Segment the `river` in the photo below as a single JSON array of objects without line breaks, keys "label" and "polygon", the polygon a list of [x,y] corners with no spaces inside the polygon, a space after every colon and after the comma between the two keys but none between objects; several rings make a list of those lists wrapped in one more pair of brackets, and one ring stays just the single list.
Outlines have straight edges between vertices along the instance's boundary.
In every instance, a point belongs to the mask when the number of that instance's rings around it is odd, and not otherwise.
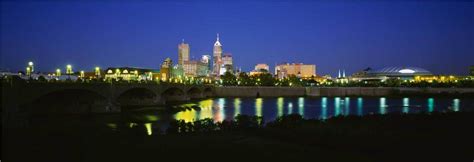
[{"label": "river", "polygon": [[[195,105],[200,107],[200,110],[191,110],[181,111],[175,114],[169,114],[152,111],[148,111],[137,113],[133,113],[125,118],[120,118],[122,125],[125,121],[130,128],[136,127],[140,127],[150,135],[154,132],[163,131],[170,119],[183,120],[187,122],[209,118],[217,122],[225,120],[231,120],[239,114],[255,116],[262,116],[265,121],[269,122],[276,119],[277,117],[289,114],[299,114],[308,119],[325,119],[340,115],[356,115],[361,116],[369,114],[408,113],[436,112],[455,111],[474,111],[474,99],[470,98],[429,97],[316,97],[276,97],[274,98],[212,98],[178,104],[178,106],[190,107]],[[113,121],[108,123],[109,128],[115,129],[118,122]]]}]

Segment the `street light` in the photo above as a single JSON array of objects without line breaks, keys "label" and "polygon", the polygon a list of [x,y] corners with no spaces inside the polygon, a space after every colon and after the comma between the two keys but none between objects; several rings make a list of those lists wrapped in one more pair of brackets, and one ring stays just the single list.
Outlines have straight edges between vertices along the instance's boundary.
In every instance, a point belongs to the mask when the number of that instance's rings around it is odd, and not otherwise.
[{"label": "street light", "polygon": [[59,76],[57,77],[61,76],[61,70],[60,69],[56,69],[56,76]]},{"label": "street light", "polygon": [[95,74],[97,77],[97,79],[100,75],[100,67],[95,67]]},{"label": "street light", "polygon": [[72,67],[69,63],[66,67],[66,74],[70,75],[71,74],[73,73],[72,68]]},{"label": "street light", "polygon": [[26,75],[30,76],[31,74],[31,69],[32,68],[28,67],[26,69]]},{"label": "street light", "polygon": [[27,75],[31,75],[32,72],[34,72],[34,66],[33,62],[29,61],[31,62],[28,62],[28,65],[26,69],[27,73],[26,71]]}]

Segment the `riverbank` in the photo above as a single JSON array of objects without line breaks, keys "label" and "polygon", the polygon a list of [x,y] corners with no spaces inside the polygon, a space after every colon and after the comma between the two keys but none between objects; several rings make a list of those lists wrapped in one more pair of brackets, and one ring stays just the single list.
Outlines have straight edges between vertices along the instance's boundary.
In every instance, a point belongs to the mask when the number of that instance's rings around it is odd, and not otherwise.
[{"label": "riverbank", "polygon": [[139,127],[118,126],[112,130],[90,118],[86,119],[71,120],[51,125],[38,124],[31,128],[25,129],[14,129],[4,130],[2,141],[3,148],[2,155],[2,160],[9,161],[86,161],[153,161],[166,160],[181,161],[185,160],[204,161],[241,160],[249,161],[262,160],[266,161],[279,160],[290,160],[297,161],[308,160],[331,161],[447,161],[472,160],[473,155],[474,133],[470,123],[474,123],[474,112],[449,112],[447,113],[370,115],[362,117],[354,116],[336,117],[324,121],[316,120],[306,120],[296,115],[287,116],[268,124],[264,127],[259,124],[257,118],[248,117],[246,120],[236,121],[234,125],[230,123],[217,125],[220,129],[208,131],[196,131],[205,129],[205,125],[200,128],[184,126],[193,131],[177,133],[170,133],[165,135],[157,133],[150,134],[145,126]]},{"label": "riverbank", "polygon": [[304,96],[317,97],[324,96],[328,97],[337,96],[343,97],[344,96],[362,96],[360,97],[369,96],[418,96],[439,95],[443,96],[447,95],[458,96],[474,96],[474,88],[427,88],[405,87],[267,87],[255,86],[251,87],[235,86],[214,87],[214,96],[219,97],[287,97]]}]

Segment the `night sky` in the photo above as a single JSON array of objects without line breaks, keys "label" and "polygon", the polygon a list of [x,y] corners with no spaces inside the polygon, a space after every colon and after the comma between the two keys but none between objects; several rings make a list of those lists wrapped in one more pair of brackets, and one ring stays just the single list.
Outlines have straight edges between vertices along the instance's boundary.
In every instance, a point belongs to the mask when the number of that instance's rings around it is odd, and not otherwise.
[{"label": "night sky", "polygon": [[360,1],[296,1],[272,1],[244,2],[212,1],[198,2],[188,1],[178,2],[170,1],[164,2],[144,1],[134,2],[125,0],[116,2],[103,0],[99,1],[49,1],[39,2],[25,1],[21,2],[9,1],[1,1],[1,52],[0,69],[16,71],[23,70],[29,60],[35,62],[37,71],[54,71],[57,67],[64,68],[66,64],[72,64],[75,71],[82,70],[91,71],[93,67],[126,66],[157,68],[167,56],[177,63],[177,46],[183,38],[191,46],[191,58],[197,59],[204,54],[211,55],[216,33],[220,33],[224,51],[233,54],[235,66],[247,71],[251,70],[256,63],[268,63],[273,71],[275,63],[290,62],[298,62],[316,64],[318,74],[327,74],[336,75],[338,69],[345,69],[349,74],[368,67],[377,69],[389,66],[415,66],[424,68],[438,74],[468,74],[468,66],[474,65],[474,1],[463,1],[451,2],[436,0],[426,2],[412,1],[383,2],[374,0]]}]

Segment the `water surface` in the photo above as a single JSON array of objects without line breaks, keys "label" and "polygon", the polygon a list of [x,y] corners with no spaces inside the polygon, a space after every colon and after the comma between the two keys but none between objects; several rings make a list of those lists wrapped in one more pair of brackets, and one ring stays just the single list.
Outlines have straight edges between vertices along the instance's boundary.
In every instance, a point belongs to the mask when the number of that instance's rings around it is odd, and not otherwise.
[{"label": "water surface", "polygon": [[277,98],[216,98],[187,103],[186,105],[193,104],[200,106],[202,110],[191,110],[179,112],[173,116],[178,120],[184,120],[188,122],[207,118],[211,118],[217,122],[225,120],[231,120],[239,114],[259,116],[263,117],[265,121],[270,121],[275,119],[280,116],[291,114],[299,114],[308,119],[326,119],[334,116],[343,115],[358,115],[360,116],[368,114],[385,114],[394,112],[405,113],[411,113],[430,112],[437,111],[441,112],[448,111],[470,111],[474,106],[474,99],[449,98],[417,97],[324,97],[317,98],[299,97],[290,98],[286,97],[279,97]]}]

